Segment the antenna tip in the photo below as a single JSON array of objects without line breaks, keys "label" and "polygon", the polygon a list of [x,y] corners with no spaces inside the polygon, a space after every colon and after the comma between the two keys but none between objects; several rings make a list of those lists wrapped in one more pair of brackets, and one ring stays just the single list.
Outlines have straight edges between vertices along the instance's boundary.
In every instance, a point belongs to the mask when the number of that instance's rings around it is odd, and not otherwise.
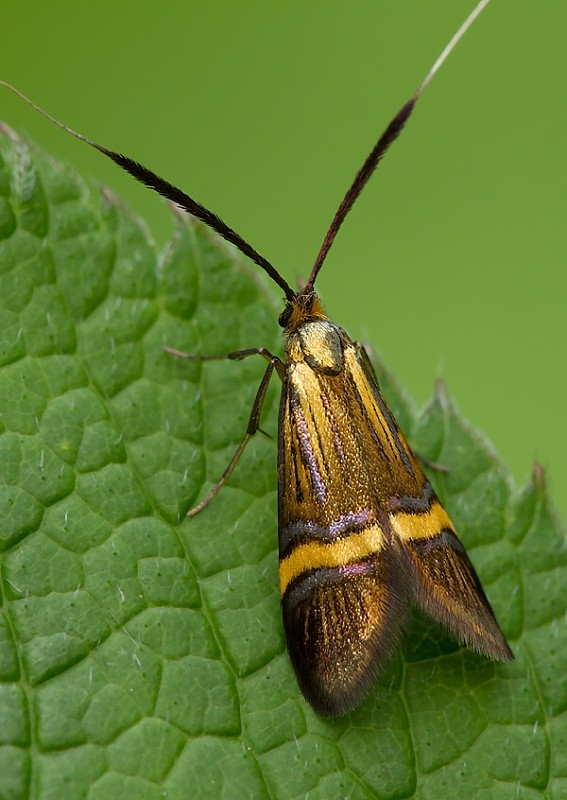
[{"label": "antenna tip", "polygon": [[480,0],[450,40],[432,66],[419,87],[414,97],[419,97],[457,44],[474,22],[479,15],[491,0]]}]

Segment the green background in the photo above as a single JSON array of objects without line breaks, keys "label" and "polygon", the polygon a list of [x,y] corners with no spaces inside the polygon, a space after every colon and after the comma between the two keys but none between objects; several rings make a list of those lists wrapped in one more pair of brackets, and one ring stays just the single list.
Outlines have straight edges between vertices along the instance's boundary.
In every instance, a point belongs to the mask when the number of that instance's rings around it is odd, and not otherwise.
[{"label": "green background", "polygon": [[[567,4],[559,1],[494,0],[425,94],[401,141],[397,143],[345,225],[320,278],[319,287],[333,320],[374,346],[419,403],[427,399],[435,376],[443,376],[465,415],[488,435],[518,480],[525,480],[536,457],[549,471],[552,495],[562,512],[567,511],[564,409],[567,402],[564,349],[566,334],[565,205],[567,200],[566,109],[565,105]],[[136,157],[216,210],[291,280],[306,275],[341,196],[382,128],[417,86],[437,54],[472,7],[473,0],[305,3],[241,2],[84,3],[52,2],[5,5],[0,28],[0,77],[10,81],[64,121],[101,142]],[[86,147],[68,138],[3,90],[0,96],[0,117],[84,173],[111,187],[144,216],[161,243],[173,226],[161,202]]]}]

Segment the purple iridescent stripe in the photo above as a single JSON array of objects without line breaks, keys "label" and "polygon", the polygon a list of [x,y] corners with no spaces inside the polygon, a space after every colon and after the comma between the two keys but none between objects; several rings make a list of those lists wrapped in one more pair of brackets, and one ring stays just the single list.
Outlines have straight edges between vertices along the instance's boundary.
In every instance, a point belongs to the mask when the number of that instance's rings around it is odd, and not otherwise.
[{"label": "purple iridescent stripe", "polygon": [[376,523],[375,514],[369,509],[362,509],[355,512],[348,512],[332,522],[328,527],[311,521],[297,520],[280,529],[280,553],[282,557],[300,541],[304,539],[334,540],[340,536],[360,532],[365,528]]},{"label": "purple iridescent stripe", "polygon": [[305,462],[309,470],[316,499],[321,504],[325,502],[326,498],[326,488],[319,471],[311,444],[311,440],[305,419],[299,405],[294,405],[293,412],[298,432],[299,440],[302,450]]}]

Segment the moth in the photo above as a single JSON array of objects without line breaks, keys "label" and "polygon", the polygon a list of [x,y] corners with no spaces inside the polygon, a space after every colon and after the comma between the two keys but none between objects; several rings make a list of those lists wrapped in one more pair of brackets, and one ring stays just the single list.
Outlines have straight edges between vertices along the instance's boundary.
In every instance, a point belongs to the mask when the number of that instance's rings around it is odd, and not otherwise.
[{"label": "moth", "polygon": [[12,87],[2,82],[61,128],[100,151],[141,182],[207,224],[265,271],[284,292],[286,304],[278,320],[286,339],[284,360],[260,346],[216,356],[190,355],[166,347],[171,354],[196,361],[225,358],[236,360],[258,355],[268,361],[251,412],[245,436],[224,473],[212,490],[188,513],[191,517],[205,508],[229,478],[247,444],[259,428],[262,405],[274,371],[282,381],[278,442],[278,499],[280,592],[289,655],[304,697],[323,717],[348,714],[365,698],[399,644],[405,620],[412,604],[444,627],[459,642],[492,659],[505,662],[514,658],[472,565],[450,519],[385,402],[365,348],[329,319],[313,286],[342,223],[386,151],[402,131],[420,95],[452,49],[489,0],[481,0],[426,75],[419,89],[387,126],[348,189],[332,221],[305,286],[296,292],[272,265],[227,224],[187,194],[132,159],[97,144],[54,119]]}]

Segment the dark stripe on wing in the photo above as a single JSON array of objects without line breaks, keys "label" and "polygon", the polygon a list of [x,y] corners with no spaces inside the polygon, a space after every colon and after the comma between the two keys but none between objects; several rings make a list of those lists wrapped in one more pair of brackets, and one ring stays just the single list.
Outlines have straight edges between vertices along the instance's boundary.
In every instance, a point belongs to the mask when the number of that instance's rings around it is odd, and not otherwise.
[{"label": "dark stripe on wing", "polygon": [[407,495],[391,497],[389,501],[389,508],[391,512],[411,513],[422,514],[428,512],[437,498],[435,493],[429,481],[425,480],[422,496],[413,496]]},{"label": "dark stripe on wing", "polygon": [[369,509],[363,509],[356,512],[349,512],[327,526],[311,521],[298,520],[280,529],[280,559],[286,557],[295,547],[306,542],[316,540],[324,542],[332,542],[355,533],[359,533],[376,522],[376,517],[373,511]]},{"label": "dark stripe on wing", "polygon": [[366,559],[354,563],[331,568],[325,567],[302,573],[288,587],[281,601],[286,603],[286,607],[291,611],[299,604],[308,600],[315,590],[328,587],[333,584],[342,583],[345,579],[361,575],[373,575],[377,571],[376,558],[373,554]]},{"label": "dark stripe on wing", "polygon": [[363,364],[360,364],[372,389],[374,398],[387,424],[389,432],[395,443],[397,452],[403,464],[411,478],[415,480],[416,477],[414,469],[408,455],[406,448],[400,438],[399,430],[396,423],[387,406],[372,375],[365,369]]},{"label": "dark stripe on wing", "polygon": [[449,547],[455,552],[461,554],[465,554],[466,550],[453,530],[449,528],[443,528],[437,535],[419,539],[410,540],[409,544],[417,554],[422,557],[427,555],[432,550]]},{"label": "dark stripe on wing", "polygon": [[345,466],[347,462],[347,458],[344,449],[337,424],[328,398],[325,393],[321,393],[320,397],[326,414],[327,419],[332,431],[336,451],[342,465]]}]

